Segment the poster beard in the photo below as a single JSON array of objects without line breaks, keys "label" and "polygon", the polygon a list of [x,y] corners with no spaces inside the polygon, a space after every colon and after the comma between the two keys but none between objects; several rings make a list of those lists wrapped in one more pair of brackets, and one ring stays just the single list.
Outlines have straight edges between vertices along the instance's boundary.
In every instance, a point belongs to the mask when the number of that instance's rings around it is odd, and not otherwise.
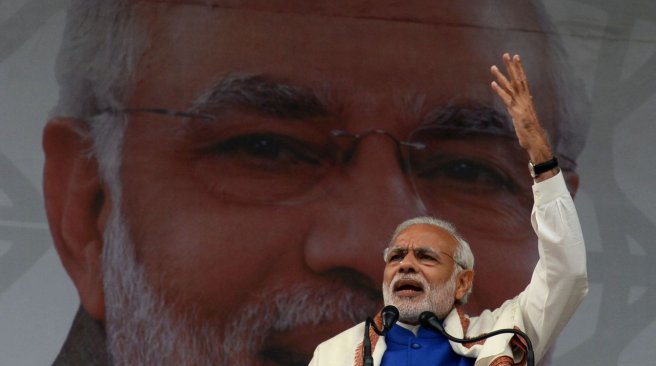
[{"label": "poster beard", "polygon": [[107,342],[108,352],[114,365],[260,365],[265,364],[306,365],[311,355],[302,355],[292,349],[268,349],[267,341],[273,333],[287,331],[337,321],[347,321],[354,324],[365,318],[371,310],[380,305],[377,301],[333,281],[319,279],[302,282],[289,289],[262,288],[255,290],[251,300],[245,303],[226,325],[199,318],[197,309],[177,307],[173,304],[167,304],[148,282],[145,267],[136,261],[134,246],[129,236],[128,226],[118,209],[113,209],[104,235],[103,262]]}]

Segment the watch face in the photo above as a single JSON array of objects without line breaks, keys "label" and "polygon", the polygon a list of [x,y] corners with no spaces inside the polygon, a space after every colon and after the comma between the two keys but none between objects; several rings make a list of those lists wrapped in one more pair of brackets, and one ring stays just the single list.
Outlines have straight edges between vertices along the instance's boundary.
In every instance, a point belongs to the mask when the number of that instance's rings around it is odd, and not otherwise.
[{"label": "watch face", "polygon": [[536,177],[535,168],[534,170],[534,165],[529,160],[528,167],[531,177],[535,178]]}]

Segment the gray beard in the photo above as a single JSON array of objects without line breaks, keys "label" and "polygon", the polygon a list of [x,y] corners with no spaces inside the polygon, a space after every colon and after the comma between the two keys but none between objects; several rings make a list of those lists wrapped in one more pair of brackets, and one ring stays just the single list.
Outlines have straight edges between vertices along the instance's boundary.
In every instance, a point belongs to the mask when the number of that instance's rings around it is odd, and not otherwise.
[{"label": "gray beard", "polygon": [[[429,284],[424,277],[417,273],[409,274],[403,274],[397,273],[387,286],[383,283],[382,290],[385,305],[394,305],[399,311],[399,320],[408,323],[417,324],[421,313],[425,311],[430,311],[436,314],[439,319],[445,318],[454,306],[455,298],[456,281],[458,272],[454,270],[450,278],[444,284],[440,285]],[[397,296],[393,290],[395,283],[403,279],[411,279],[422,283],[424,290],[424,294],[418,299],[409,298]]]},{"label": "gray beard", "polygon": [[116,208],[110,216],[105,234],[103,262],[107,342],[108,352],[114,365],[257,365],[262,363],[259,355],[268,336],[276,332],[337,321],[359,322],[367,316],[367,312],[377,306],[376,301],[365,296],[334,281],[318,280],[301,283],[291,288],[254,290],[254,300],[245,303],[228,324],[215,324],[199,318],[195,309],[179,309],[165,303],[148,282],[144,267],[136,261],[133,245],[129,237],[127,226]]}]

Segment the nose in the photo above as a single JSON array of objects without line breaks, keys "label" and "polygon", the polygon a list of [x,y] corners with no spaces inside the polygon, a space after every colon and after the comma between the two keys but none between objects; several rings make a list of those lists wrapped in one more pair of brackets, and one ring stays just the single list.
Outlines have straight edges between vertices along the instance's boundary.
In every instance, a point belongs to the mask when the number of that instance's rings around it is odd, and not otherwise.
[{"label": "nose", "polygon": [[413,273],[417,272],[417,268],[416,267],[417,263],[415,258],[413,254],[410,252],[404,257],[402,261],[400,261],[399,266],[398,272],[403,273]]},{"label": "nose", "polygon": [[409,218],[425,214],[426,210],[423,204],[415,194],[410,183],[399,164],[397,147],[394,141],[384,134],[374,134],[360,141],[358,149],[341,175],[331,185],[328,197],[315,204],[316,218],[306,240],[304,251],[305,261],[310,270],[319,274],[337,273],[348,276],[360,283],[364,282],[379,291],[385,265],[382,254],[390,239],[392,232],[398,224]]}]

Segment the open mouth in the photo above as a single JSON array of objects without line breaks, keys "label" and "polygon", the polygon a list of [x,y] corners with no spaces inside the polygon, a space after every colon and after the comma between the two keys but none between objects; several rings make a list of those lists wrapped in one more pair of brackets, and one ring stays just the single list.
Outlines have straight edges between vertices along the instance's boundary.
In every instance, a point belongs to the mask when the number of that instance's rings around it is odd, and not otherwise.
[{"label": "open mouth", "polygon": [[395,283],[393,290],[395,294],[402,297],[412,297],[417,296],[423,293],[424,291],[423,285],[418,281],[414,280],[400,280]]}]

